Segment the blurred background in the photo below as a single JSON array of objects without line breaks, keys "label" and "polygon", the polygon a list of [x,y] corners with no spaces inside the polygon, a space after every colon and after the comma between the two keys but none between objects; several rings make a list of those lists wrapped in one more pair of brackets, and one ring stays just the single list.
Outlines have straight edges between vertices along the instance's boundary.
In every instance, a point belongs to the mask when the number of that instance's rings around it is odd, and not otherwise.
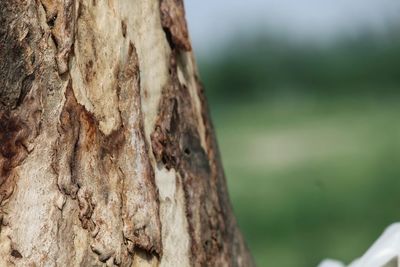
[{"label": "blurred background", "polygon": [[362,255],[365,251],[389,224],[400,220],[400,0],[250,0],[244,1],[186,0],[185,4],[191,37],[214,120],[235,213],[258,266],[303,267],[314,267],[325,257],[337,258],[347,263]]}]

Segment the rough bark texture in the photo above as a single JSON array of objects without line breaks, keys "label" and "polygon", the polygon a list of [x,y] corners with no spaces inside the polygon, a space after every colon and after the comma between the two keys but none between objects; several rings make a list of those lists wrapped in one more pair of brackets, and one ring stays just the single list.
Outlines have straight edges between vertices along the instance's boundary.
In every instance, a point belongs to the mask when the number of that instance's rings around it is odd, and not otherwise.
[{"label": "rough bark texture", "polygon": [[253,266],[252,261],[236,225],[229,202],[226,184],[203,92],[191,51],[182,0],[0,0],[0,251],[0,266]]}]

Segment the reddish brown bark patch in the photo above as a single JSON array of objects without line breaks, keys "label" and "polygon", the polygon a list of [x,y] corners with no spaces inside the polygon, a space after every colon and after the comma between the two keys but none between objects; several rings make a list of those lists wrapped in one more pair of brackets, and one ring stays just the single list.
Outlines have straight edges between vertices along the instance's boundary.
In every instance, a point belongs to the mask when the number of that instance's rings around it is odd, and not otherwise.
[{"label": "reddish brown bark patch", "polygon": [[22,143],[28,138],[28,132],[26,124],[24,123],[18,118],[6,113],[0,114],[0,151],[1,183],[2,184],[12,169],[19,165],[26,156],[27,152]]},{"label": "reddish brown bark patch", "polygon": [[16,116],[14,116],[8,113],[4,113],[0,112],[0,204],[11,196],[15,186],[17,177],[13,174],[13,170],[22,163],[25,158],[27,157],[28,153],[24,145],[29,135],[27,125]]},{"label": "reddish brown bark patch", "polygon": [[184,5],[182,0],[161,0],[160,6],[162,27],[166,33],[168,40],[170,43],[171,47],[176,47],[186,51],[190,51],[191,47],[185,15]]},{"label": "reddish brown bark patch", "polygon": [[58,126],[59,136],[56,147],[56,155],[53,167],[59,175],[61,171],[65,166],[69,166],[67,173],[70,177],[70,180],[60,180],[59,187],[62,192],[75,198],[79,185],[79,180],[84,178],[83,168],[86,160],[93,158],[98,165],[96,171],[107,173],[105,166],[108,158],[113,157],[117,157],[121,148],[125,144],[124,127],[120,128],[105,136],[99,128],[99,123],[93,114],[86,110],[86,108],[77,102],[70,82],[65,93],[66,100],[60,116],[60,123]]}]

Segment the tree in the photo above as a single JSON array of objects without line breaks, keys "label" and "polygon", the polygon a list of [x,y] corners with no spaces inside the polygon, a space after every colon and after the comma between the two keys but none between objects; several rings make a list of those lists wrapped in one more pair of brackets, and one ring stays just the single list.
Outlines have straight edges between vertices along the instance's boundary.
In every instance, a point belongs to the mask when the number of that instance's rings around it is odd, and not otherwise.
[{"label": "tree", "polygon": [[233,216],[213,130],[192,53],[181,0],[122,0],[116,1],[94,0],[1,0],[0,5],[0,212],[1,225],[0,242],[0,266],[159,266],[253,266],[252,259],[246,248]]}]

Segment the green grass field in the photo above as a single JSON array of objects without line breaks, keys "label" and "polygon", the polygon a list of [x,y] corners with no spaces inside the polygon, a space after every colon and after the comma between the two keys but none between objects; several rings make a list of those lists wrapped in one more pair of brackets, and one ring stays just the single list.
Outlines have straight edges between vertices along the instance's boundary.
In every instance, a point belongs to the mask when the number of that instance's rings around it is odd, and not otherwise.
[{"label": "green grass field", "polygon": [[400,220],[400,122],[400,103],[397,97],[378,98],[353,96],[317,99],[302,97],[285,97],[262,101],[231,105],[211,106],[234,209],[249,246],[259,266],[300,267],[314,267],[325,257],[335,258],[348,262],[363,253],[390,223]]}]

